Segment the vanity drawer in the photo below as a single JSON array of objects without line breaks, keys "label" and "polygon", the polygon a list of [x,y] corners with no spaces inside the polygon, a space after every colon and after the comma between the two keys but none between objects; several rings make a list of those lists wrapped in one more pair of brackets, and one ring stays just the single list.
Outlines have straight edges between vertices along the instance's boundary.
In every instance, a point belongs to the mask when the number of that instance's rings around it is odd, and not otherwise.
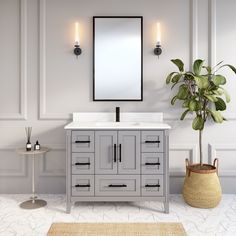
[{"label": "vanity drawer", "polygon": [[72,153],[72,174],[94,174],[94,153]]},{"label": "vanity drawer", "polygon": [[141,183],[141,192],[142,196],[163,196],[163,176],[161,175],[154,176],[148,175],[144,175],[140,178],[142,178]]},{"label": "vanity drawer", "polygon": [[95,196],[115,196],[113,197],[120,196],[139,196],[140,194],[140,176],[138,175],[124,175],[120,176],[116,175],[103,175],[99,176],[96,176],[95,181]]},{"label": "vanity drawer", "polygon": [[94,152],[94,131],[72,131],[72,152]]},{"label": "vanity drawer", "polygon": [[94,175],[72,175],[72,196],[94,196]]},{"label": "vanity drawer", "polygon": [[142,131],[142,136],[141,140],[142,144],[142,152],[163,152],[163,131]]},{"label": "vanity drawer", "polygon": [[142,174],[163,174],[163,153],[142,153],[141,168]]}]

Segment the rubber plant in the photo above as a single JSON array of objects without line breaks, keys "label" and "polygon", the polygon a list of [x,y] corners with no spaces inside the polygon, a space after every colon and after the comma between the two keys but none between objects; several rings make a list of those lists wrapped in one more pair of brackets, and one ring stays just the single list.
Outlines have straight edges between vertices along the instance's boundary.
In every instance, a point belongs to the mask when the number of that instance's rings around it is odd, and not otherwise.
[{"label": "rubber plant", "polygon": [[171,84],[171,90],[176,86],[178,86],[177,94],[171,99],[171,104],[175,105],[176,101],[180,101],[184,110],[179,120],[183,120],[189,112],[194,116],[192,123],[192,129],[199,131],[199,140],[200,162],[200,169],[203,165],[202,144],[202,133],[205,126],[206,120],[211,119],[217,123],[221,123],[226,120],[222,115],[221,112],[227,109],[226,103],[230,102],[230,97],[227,91],[223,87],[226,83],[226,78],[222,75],[217,72],[224,67],[228,67],[230,69],[236,74],[236,68],[229,64],[223,64],[223,60],[214,67],[206,66],[204,64],[204,60],[199,59],[195,60],[193,64],[192,71],[184,71],[184,63],[179,59],[172,59],[171,62],[175,64],[178,68],[179,72],[172,72],[167,76],[166,81],[167,84]]}]

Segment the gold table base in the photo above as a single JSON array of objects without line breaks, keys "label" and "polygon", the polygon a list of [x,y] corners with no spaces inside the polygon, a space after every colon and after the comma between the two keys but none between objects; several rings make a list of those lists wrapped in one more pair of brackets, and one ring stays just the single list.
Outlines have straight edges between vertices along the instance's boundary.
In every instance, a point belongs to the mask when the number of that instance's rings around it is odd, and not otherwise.
[{"label": "gold table base", "polygon": [[29,200],[21,203],[20,206],[21,208],[26,209],[35,209],[43,207],[47,205],[47,202],[44,200],[39,199],[35,199],[33,203],[33,200]]}]

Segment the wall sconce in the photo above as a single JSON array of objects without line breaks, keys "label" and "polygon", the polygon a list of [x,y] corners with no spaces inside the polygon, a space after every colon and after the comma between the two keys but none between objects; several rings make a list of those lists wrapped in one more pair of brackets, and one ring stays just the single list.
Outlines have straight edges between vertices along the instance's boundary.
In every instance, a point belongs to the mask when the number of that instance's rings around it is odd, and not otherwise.
[{"label": "wall sconce", "polygon": [[161,33],[160,24],[158,21],[157,26],[157,32],[156,30],[157,36],[157,41],[156,48],[154,50],[154,54],[158,56],[159,59],[159,54],[160,56],[162,52],[161,43]]},{"label": "wall sconce", "polygon": [[82,49],[80,48],[79,33],[79,24],[77,21],[75,24],[75,42],[74,49],[74,53],[77,57],[82,53]]}]

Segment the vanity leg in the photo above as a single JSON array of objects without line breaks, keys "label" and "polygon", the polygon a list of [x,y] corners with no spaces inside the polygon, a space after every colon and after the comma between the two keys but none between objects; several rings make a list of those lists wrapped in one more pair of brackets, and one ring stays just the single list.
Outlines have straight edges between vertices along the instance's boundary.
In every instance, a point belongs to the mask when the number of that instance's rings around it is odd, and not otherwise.
[{"label": "vanity leg", "polygon": [[169,214],[169,201],[165,201],[164,204],[164,212],[167,214]]},{"label": "vanity leg", "polygon": [[68,201],[67,200],[66,207],[66,213],[69,214],[70,214],[71,210],[71,203]]}]

